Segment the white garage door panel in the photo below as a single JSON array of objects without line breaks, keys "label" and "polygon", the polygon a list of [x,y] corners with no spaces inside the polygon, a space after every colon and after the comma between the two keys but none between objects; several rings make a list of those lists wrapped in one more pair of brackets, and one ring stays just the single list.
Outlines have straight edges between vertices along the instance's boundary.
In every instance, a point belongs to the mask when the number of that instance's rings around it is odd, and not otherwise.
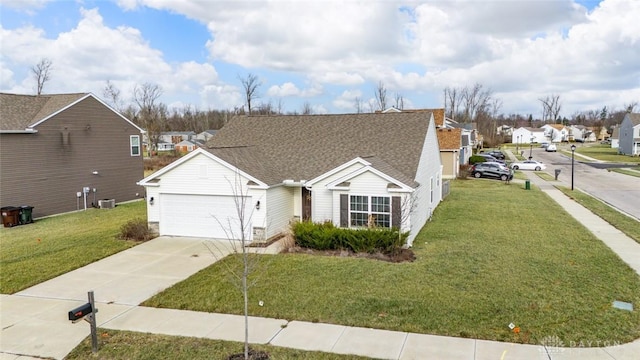
[{"label": "white garage door panel", "polygon": [[[231,238],[240,239],[240,226],[236,204],[232,196],[215,196],[171,194],[161,194],[159,231],[161,235],[218,238],[226,239]],[[245,215],[246,228],[247,228],[245,236],[250,239],[252,233],[249,216]],[[248,207],[251,203],[251,197],[245,197],[244,202]]]}]

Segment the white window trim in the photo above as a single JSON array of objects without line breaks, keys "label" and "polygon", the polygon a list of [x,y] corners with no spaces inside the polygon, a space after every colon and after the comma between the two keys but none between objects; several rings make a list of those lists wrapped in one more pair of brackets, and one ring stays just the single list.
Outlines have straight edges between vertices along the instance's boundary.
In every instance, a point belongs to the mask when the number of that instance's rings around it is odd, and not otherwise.
[{"label": "white window trim", "polygon": [[[351,200],[352,196],[359,196],[368,198],[367,207],[367,218],[372,215],[381,214],[389,216],[389,226],[384,228],[392,229],[393,225],[393,205],[392,196],[382,195],[376,195],[354,194],[348,194],[348,213],[349,215],[348,220],[348,224],[349,228],[366,228],[366,226],[356,226],[351,224],[352,215],[351,204]],[[387,198],[389,201],[389,212],[373,212],[371,209],[372,205],[371,200],[372,197],[376,197]],[[363,213],[366,211],[352,211],[355,213]]]},{"label": "white window trim", "polygon": [[[139,135],[130,135],[130,156],[141,156],[142,150],[142,148],[141,144],[140,137]],[[134,154],[133,150],[136,146],[138,150],[137,154]],[[138,144],[136,145],[133,144],[133,139],[136,138]]]}]

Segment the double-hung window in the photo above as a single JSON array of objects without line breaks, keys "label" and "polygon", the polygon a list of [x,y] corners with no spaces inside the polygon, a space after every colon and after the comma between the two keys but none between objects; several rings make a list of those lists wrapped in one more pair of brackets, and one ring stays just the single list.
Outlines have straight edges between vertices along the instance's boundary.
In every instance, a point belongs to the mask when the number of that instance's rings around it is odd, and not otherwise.
[{"label": "double-hung window", "polygon": [[372,196],[350,195],[350,209],[349,218],[351,227],[362,227],[373,226],[391,228],[391,201],[390,197],[378,196]]},{"label": "double-hung window", "polygon": [[138,135],[131,135],[130,138],[130,152],[131,156],[140,156],[141,151],[140,146],[140,136]]}]

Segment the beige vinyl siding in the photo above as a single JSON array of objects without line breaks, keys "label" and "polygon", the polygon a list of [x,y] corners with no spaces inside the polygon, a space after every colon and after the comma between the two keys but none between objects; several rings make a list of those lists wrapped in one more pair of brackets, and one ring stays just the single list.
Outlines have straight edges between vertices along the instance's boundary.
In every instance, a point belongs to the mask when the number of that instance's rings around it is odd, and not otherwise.
[{"label": "beige vinyl siding", "polygon": [[356,163],[314,184],[312,188],[312,220],[315,222],[332,221],[336,224],[339,224],[339,217],[336,223],[334,217],[335,212],[334,205],[338,207],[338,217],[339,215],[339,199],[337,206],[334,201],[336,201],[333,197],[333,191],[327,189],[327,184],[328,184],[349,174],[363,167],[362,163]]},{"label": "beige vinyl siding", "polygon": [[[136,184],[143,176],[143,160],[141,156],[131,157],[130,152],[130,135],[140,135],[140,131],[93,98],[89,97],[75,105],[61,112],[39,125],[35,134],[0,134],[0,159],[1,167],[0,202],[2,206],[30,205],[35,207],[33,215],[37,217],[75,210],[79,208],[76,193],[82,191],[83,187],[96,188],[96,193],[90,192],[87,199],[88,206],[101,199],[114,199],[117,203],[143,197],[144,189]],[[63,132],[68,132],[68,143],[63,145]],[[79,207],[84,208],[83,201],[81,197]]]}]

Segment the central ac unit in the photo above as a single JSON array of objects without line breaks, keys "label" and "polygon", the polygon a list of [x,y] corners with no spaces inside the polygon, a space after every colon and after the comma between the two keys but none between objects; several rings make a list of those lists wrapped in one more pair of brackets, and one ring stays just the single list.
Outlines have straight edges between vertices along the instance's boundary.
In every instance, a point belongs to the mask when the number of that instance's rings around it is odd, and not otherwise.
[{"label": "central ac unit", "polygon": [[98,203],[100,209],[111,209],[115,207],[115,199],[102,199],[104,200],[99,200]]}]

